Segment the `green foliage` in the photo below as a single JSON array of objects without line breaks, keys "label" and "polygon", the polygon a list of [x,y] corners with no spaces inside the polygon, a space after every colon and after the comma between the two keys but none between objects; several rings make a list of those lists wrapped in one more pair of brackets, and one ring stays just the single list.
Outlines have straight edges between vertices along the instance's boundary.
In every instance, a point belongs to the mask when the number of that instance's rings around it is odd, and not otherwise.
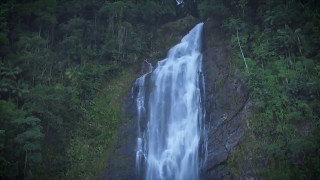
[{"label": "green foliage", "polygon": [[[0,152],[1,156],[0,160],[0,164],[1,168],[0,175],[1,178],[17,178],[22,177],[27,178],[26,173],[30,174],[34,167],[41,162],[41,140],[44,136],[42,132],[41,133],[42,128],[40,124],[40,119],[32,117],[26,117],[26,113],[18,108],[16,105],[8,101],[0,100],[1,123],[0,138],[1,136]],[[23,168],[23,174],[18,170]],[[20,158],[24,159],[24,161],[19,161]]]},{"label": "green foliage", "polygon": [[23,119],[18,119],[13,123],[17,126],[21,133],[20,133],[15,137],[14,141],[20,145],[25,153],[26,153],[25,158],[26,158],[25,163],[31,166],[35,164],[39,163],[42,161],[41,154],[41,140],[44,136],[44,134],[40,131],[42,130],[42,126],[40,124],[41,120],[37,118],[32,117],[28,117]]},{"label": "green foliage", "polygon": [[12,65],[6,65],[1,62],[0,63],[0,79],[1,77],[0,84],[0,97],[4,99],[12,99],[17,100],[27,93],[28,93],[28,85],[18,78],[22,71],[19,67],[12,67]]},{"label": "green foliage", "polygon": [[[257,176],[267,179],[314,179],[319,176],[319,157],[319,121],[319,75],[318,68],[319,46],[317,38],[318,24],[316,18],[320,6],[311,2],[289,1],[279,1],[269,0],[264,2],[242,1],[224,2],[224,6],[235,11],[233,13],[229,12],[229,17],[222,17],[220,25],[226,33],[234,50],[236,59],[242,67],[240,51],[237,41],[236,33],[239,32],[239,39],[250,70],[243,73],[250,91],[250,96],[254,104],[254,111],[251,117],[245,120],[246,130],[246,135],[240,147],[236,148],[228,162],[233,172],[240,176],[245,174],[245,166],[249,166]],[[206,16],[213,18],[214,15],[207,14]],[[254,12],[247,10],[258,9]],[[204,5],[209,2],[203,1]]]},{"label": "green foliage", "polygon": [[[103,170],[108,157],[108,153],[113,147],[121,117],[120,99],[127,93],[135,74],[132,67],[150,52],[174,42],[173,38],[165,38],[154,43],[158,26],[189,14],[199,16],[203,20],[212,19],[221,26],[221,31],[228,37],[235,54],[235,59],[240,61],[242,57],[239,52],[237,32],[245,56],[248,62],[249,71],[244,73],[254,105],[254,116],[246,120],[248,125],[245,139],[229,160],[233,171],[239,175],[243,174],[240,162],[247,162],[257,175],[267,179],[310,179],[318,177],[320,173],[319,136],[319,124],[320,104],[319,100],[320,82],[319,48],[320,36],[319,6],[316,1],[278,0],[259,1],[247,0],[215,0],[185,1],[184,5],[176,6],[175,1],[169,0],[156,1],[152,0],[141,1],[125,0],[108,1],[96,0],[65,1],[58,0],[11,1],[5,0],[0,2],[0,125],[0,179],[44,179],[80,179],[95,178]],[[171,29],[167,26],[161,31],[172,35],[182,25],[178,23]]]},{"label": "green foliage", "polygon": [[3,57],[4,57],[7,52],[8,52],[9,48],[8,49],[9,44],[9,40],[6,34],[1,32],[0,33],[0,56]]},{"label": "green foliage", "polygon": [[230,13],[230,9],[225,5],[224,1],[220,0],[204,0],[200,3],[199,7],[200,17],[203,19],[205,19],[209,17],[217,17],[217,19],[222,19],[226,17]]},{"label": "green foliage", "polygon": [[69,1],[57,0],[34,0],[30,1],[4,0],[0,2],[0,109],[1,113],[0,130],[0,179],[84,179],[97,176],[104,168],[108,153],[114,145],[114,140],[120,123],[121,115],[120,99],[126,94],[134,78],[134,72],[130,67],[135,67],[154,47],[155,34],[159,26],[176,19],[189,13],[197,15],[197,8],[190,3],[185,7],[176,7],[175,2],[171,0],[158,1],[152,0],[143,1],[123,0],[110,1],[94,0],[73,0]]},{"label": "green foliage", "polygon": [[99,91],[93,99],[82,109],[85,115],[77,124],[79,127],[73,134],[67,154],[70,159],[71,168],[66,173],[66,179],[74,179],[97,178],[96,176],[103,170],[108,159],[109,152],[113,149],[116,138],[118,128],[121,123],[122,114],[121,111],[121,97],[125,95],[129,90],[131,83],[135,78],[133,68],[127,68],[121,72],[118,76],[113,79]]}]

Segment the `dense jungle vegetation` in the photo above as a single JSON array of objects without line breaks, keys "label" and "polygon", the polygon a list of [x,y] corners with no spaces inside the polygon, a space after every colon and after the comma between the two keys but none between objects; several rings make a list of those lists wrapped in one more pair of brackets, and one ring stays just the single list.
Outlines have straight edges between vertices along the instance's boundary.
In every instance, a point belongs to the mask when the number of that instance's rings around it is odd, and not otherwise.
[{"label": "dense jungle vegetation", "polygon": [[319,1],[281,0],[251,1],[246,0],[232,1],[209,0],[199,4],[200,16],[216,18],[220,23],[221,29],[225,34],[234,51],[233,57],[242,68],[245,79],[250,91],[250,96],[254,105],[254,112],[252,116],[245,120],[246,136],[240,146],[236,148],[228,162],[233,167],[233,172],[239,175],[245,174],[248,169],[263,179],[317,179],[320,175],[320,115],[320,65],[319,61],[320,53],[319,49],[320,41],[320,5]]},{"label": "dense jungle vegetation", "polygon": [[121,97],[126,95],[135,77],[135,67],[157,48],[154,41],[157,28],[166,23],[191,15],[205,22],[210,20],[218,24],[219,30],[224,37],[226,45],[230,45],[233,50],[233,59],[240,67],[250,91],[250,96],[254,105],[254,114],[245,121],[246,135],[240,146],[235,149],[227,163],[232,166],[233,172],[239,176],[245,173],[242,161],[252,169],[254,174],[264,179],[315,179],[320,176],[320,104],[320,51],[320,3],[315,0],[187,0],[178,6],[175,0],[111,0],[2,0],[0,4],[0,133],[0,179],[90,179],[98,177],[105,168],[108,152],[112,149],[121,117]]}]

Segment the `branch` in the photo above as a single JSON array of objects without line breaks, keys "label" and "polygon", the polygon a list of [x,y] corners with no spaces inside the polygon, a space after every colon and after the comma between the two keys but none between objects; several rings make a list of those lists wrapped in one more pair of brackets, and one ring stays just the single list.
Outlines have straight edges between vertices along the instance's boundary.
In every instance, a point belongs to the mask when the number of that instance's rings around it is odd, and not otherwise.
[{"label": "branch", "polygon": [[239,38],[238,33],[238,28],[237,31],[237,36],[238,44],[240,48],[241,53],[244,61],[246,70],[247,70],[249,73],[248,68],[245,57],[244,58],[244,53],[243,53]]}]

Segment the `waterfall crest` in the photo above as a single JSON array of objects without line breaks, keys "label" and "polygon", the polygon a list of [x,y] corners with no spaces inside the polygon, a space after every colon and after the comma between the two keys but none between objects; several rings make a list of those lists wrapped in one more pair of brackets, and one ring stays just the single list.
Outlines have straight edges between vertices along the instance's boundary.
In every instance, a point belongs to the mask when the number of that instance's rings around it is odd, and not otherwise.
[{"label": "waterfall crest", "polygon": [[204,87],[202,69],[201,38],[203,23],[199,23],[185,36],[184,36],[180,43],[170,49],[166,58],[158,62],[156,67],[153,71],[151,65],[150,71],[136,80],[135,85],[137,90],[135,97],[137,107],[138,131],[136,154],[136,167],[140,177],[149,180],[166,179],[189,180],[199,179],[200,166],[204,162],[205,158],[200,149],[206,149],[206,146],[200,147],[200,144],[206,144],[200,142],[203,137],[204,126],[203,124],[204,114],[202,98],[202,94]]}]

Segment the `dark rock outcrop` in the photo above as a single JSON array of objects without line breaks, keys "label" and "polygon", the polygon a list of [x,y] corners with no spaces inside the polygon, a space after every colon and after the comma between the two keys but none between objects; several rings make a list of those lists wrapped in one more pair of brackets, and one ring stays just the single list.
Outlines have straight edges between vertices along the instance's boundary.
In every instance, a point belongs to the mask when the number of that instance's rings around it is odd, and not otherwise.
[{"label": "dark rock outcrop", "polygon": [[114,151],[110,152],[110,153],[106,169],[100,179],[107,180],[128,179],[135,179],[135,151],[137,132],[136,112],[134,108],[135,104],[130,95],[129,95],[124,99],[127,99],[123,107],[123,111],[126,112],[121,126],[118,133]]},{"label": "dark rock outcrop", "polygon": [[[131,96],[131,92],[128,92],[128,96],[123,98],[123,110],[124,116],[121,122],[121,126],[118,133],[114,150],[110,153],[106,167],[105,171],[100,178],[104,180],[129,180],[138,179],[137,174],[135,169],[136,147],[137,130],[136,107],[135,100]],[[164,25],[156,31],[156,37],[153,49],[153,51],[149,52],[147,59],[153,64],[160,59],[165,58],[166,54],[170,47],[180,41],[182,37],[190,31],[198,22],[198,20],[190,16],[178,20]],[[148,71],[148,65],[142,60],[141,67],[137,72],[137,78]]]},{"label": "dark rock outcrop", "polygon": [[232,61],[230,49],[227,46],[220,42],[215,43],[210,41],[214,41],[212,34],[211,34],[215,27],[210,23],[207,27],[205,24],[204,35],[203,66],[206,89],[206,117],[205,121],[208,129],[208,155],[206,164],[202,175],[203,179],[237,179],[230,171],[229,167],[218,168],[218,166],[224,164],[233,148],[237,145],[244,133],[243,120],[248,113],[251,105],[249,98],[248,91],[241,78],[240,73]]},{"label": "dark rock outcrop", "polygon": [[[220,34],[219,29],[213,21],[205,22],[203,42],[203,71],[205,79],[206,107],[206,117],[205,121],[208,132],[208,154],[207,161],[201,175],[201,179],[237,179],[231,172],[228,166],[218,167],[225,163],[232,150],[239,142],[244,133],[243,121],[249,112],[251,104],[248,94],[248,91],[241,78],[240,73],[231,57],[231,49],[223,43],[223,39]],[[125,115],[122,121],[123,123],[119,132],[114,150],[110,154],[106,170],[100,179],[110,179],[114,180],[119,179],[123,180],[128,179],[137,179],[135,168],[135,153],[137,130],[136,109],[134,101],[129,94],[124,100],[123,111]],[[165,57],[165,53],[169,48],[168,43],[173,45],[181,39],[197,22],[195,18],[187,17],[187,18],[167,24],[158,30],[159,39],[155,41],[155,51],[149,53],[150,63]],[[144,74],[144,64],[137,74]]]}]

